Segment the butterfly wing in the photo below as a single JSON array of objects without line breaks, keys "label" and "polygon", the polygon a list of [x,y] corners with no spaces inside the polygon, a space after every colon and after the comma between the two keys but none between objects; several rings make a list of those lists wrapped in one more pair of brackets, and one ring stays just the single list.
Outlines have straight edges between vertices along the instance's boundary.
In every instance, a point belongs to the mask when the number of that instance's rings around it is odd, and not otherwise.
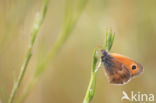
[{"label": "butterfly wing", "polygon": [[106,73],[107,77],[108,76],[110,83],[117,84],[124,84],[128,82],[130,80],[131,76],[130,72],[127,66],[122,63],[118,60],[112,56],[106,51],[105,50],[100,52],[102,52],[102,54],[101,59],[104,64],[105,69]]},{"label": "butterfly wing", "polygon": [[123,64],[118,63],[120,62],[117,63],[117,61],[114,62],[116,62],[118,66],[113,68],[116,70],[113,71],[113,75],[109,75],[110,81],[110,83],[117,84],[124,84],[128,82],[130,80],[131,76],[130,72],[127,67]]},{"label": "butterfly wing", "polygon": [[133,77],[134,77],[142,73],[143,71],[143,66],[130,58],[119,54],[113,53],[110,54],[110,55],[115,58],[128,67],[128,69],[129,69],[132,76]]}]

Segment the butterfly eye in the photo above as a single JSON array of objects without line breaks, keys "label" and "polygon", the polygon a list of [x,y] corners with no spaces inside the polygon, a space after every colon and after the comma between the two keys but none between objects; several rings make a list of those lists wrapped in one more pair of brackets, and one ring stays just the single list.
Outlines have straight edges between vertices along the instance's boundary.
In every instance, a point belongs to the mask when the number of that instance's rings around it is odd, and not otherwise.
[{"label": "butterfly eye", "polygon": [[136,65],[132,65],[132,70],[135,70],[136,69]]}]

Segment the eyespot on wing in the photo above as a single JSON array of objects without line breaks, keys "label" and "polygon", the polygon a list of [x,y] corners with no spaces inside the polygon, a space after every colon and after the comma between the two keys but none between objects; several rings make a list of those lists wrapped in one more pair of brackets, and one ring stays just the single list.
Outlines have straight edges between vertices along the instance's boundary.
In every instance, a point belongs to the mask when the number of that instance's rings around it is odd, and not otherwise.
[{"label": "eyespot on wing", "polygon": [[126,65],[130,71],[130,72],[132,76],[133,77],[134,77],[142,73],[143,71],[143,66],[141,64],[130,58],[129,57],[114,53],[110,53],[110,55],[118,60],[122,63]]}]

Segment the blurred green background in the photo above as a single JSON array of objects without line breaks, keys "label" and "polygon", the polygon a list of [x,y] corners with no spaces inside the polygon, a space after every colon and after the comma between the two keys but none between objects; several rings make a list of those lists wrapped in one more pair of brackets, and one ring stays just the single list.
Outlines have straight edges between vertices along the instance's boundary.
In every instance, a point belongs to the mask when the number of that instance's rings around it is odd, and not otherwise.
[{"label": "blurred green background", "polygon": [[[132,80],[126,85],[121,86],[111,85],[106,78],[103,68],[100,69],[97,75],[97,84],[95,96],[93,99],[92,103],[121,103],[122,91],[126,91],[130,95],[130,91],[145,93],[151,93],[156,94],[156,70],[155,66],[156,62],[156,12],[156,0],[135,0],[137,1],[129,0],[88,0],[85,8],[71,35],[61,50],[48,67],[48,68],[26,100],[25,98],[25,103],[82,103],[89,82],[93,49],[98,46],[102,46],[105,38],[105,32],[110,26],[116,34],[114,43],[111,51],[125,55],[130,57],[141,63],[144,67],[144,73],[140,76]],[[44,0],[0,0],[0,100],[2,103],[6,102],[12,89],[13,83],[17,78],[19,71],[29,43],[32,24],[36,12],[38,12],[41,8]],[[33,55],[28,67],[27,71],[17,96],[18,97],[31,79],[32,76],[39,59],[44,58],[49,49],[52,47],[61,29],[64,18],[66,0],[50,0],[47,15],[38,36],[33,49]],[[71,4],[77,2],[77,0],[71,2]],[[128,103],[128,101],[124,102]]]}]

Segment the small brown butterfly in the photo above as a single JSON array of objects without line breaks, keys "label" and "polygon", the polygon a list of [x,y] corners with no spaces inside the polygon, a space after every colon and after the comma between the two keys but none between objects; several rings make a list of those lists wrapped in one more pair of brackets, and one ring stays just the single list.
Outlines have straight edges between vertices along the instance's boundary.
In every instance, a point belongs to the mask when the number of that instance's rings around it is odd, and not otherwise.
[{"label": "small brown butterfly", "polygon": [[108,76],[110,83],[115,84],[124,84],[131,80],[131,78],[132,78],[142,73],[143,71],[143,66],[135,61],[125,56],[123,56],[119,54],[113,53],[109,53],[105,50],[101,50],[102,55],[101,58],[103,64],[104,62],[105,72],[106,70],[106,75]]}]

